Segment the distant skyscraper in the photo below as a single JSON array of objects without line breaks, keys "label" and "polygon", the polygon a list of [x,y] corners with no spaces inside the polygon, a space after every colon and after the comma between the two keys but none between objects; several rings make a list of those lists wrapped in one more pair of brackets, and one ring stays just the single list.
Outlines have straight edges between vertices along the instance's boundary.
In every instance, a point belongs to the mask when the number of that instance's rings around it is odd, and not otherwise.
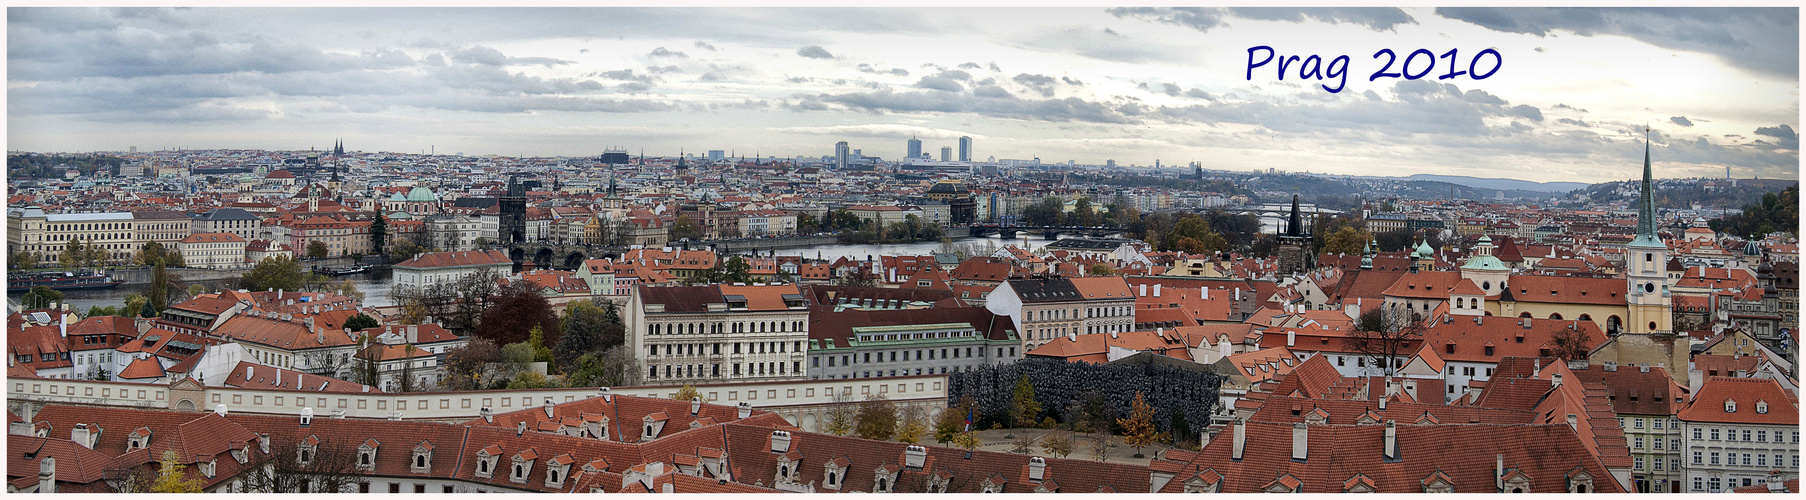
[{"label": "distant skyscraper", "polygon": [[1115,160],[1111,159],[1112,160],[1107,160],[1106,164],[1107,168],[1115,168],[1116,164]]},{"label": "distant skyscraper", "polygon": [[707,158],[711,161],[722,161],[725,157],[725,150],[709,150],[707,153]]},{"label": "distant skyscraper", "polygon": [[958,153],[958,160],[962,162],[967,162],[972,161],[972,138],[968,136],[961,136],[958,141],[959,152]]},{"label": "distant skyscraper", "polygon": [[921,158],[922,152],[922,143],[919,139],[912,137],[907,143],[907,151],[906,158],[911,159],[917,159]]},{"label": "distant skyscraper", "polygon": [[850,151],[848,142],[844,141],[840,141],[835,146],[834,159],[835,157],[835,165],[837,169],[844,169],[848,167],[850,158]]},{"label": "distant skyscraper", "polygon": [[944,146],[941,149],[940,161],[945,162],[951,161],[952,155],[952,148]]}]

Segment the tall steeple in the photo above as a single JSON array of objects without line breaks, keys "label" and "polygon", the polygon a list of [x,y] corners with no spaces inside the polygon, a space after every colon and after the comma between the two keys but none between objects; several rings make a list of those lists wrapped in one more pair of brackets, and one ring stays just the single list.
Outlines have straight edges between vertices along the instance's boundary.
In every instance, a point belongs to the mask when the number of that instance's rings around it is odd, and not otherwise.
[{"label": "tall steeple", "polygon": [[1651,147],[1646,128],[1646,142],[1645,159],[1638,206],[1639,215],[1637,234],[1629,246],[1651,248],[1666,248],[1665,244],[1661,242],[1656,232],[1656,213],[1653,194],[1653,179],[1651,161]]},{"label": "tall steeple", "polygon": [[1300,208],[1300,202],[1299,195],[1295,193],[1290,213],[1286,235],[1289,236],[1305,236],[1302,218]]}]

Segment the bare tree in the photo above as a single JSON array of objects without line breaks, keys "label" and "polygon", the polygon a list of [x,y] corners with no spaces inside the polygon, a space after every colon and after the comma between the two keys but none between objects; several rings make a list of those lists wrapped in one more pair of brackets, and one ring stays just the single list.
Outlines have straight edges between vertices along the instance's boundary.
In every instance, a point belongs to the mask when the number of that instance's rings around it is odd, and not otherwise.
[{"label": "bare tree", "polygon": [[1039,439],[1039,437],[1031,434],[1032,430],[1027,428],[1017,429],[1016,437],[1012,438],[1012,444],[1011,453],[1027,454]]},{"label": "bare tree", "polygon": [[1406,318],[1405,313],[1389,312],[1383,307],[1362,313],[1355,323],[1354,328],[1344,340],[1345,349],[1362,355],[1370,363],[1374,363],[1383,368],[1384,375],[1393,376],[1397,360],[1412,353],[1412,349],[1421,341],[1426,329],[1424,323]]},{"label": "bare tree", "polygon": [[271,443],[269,457],[261,466],[249,468],[243,475],[245,491],[272,493],[299,493],[356,492],[358,486],[368,480],[357,473],[358,447],[338,437],[322,437],[316,434],[311,442],[296,441],[292,438]]},{"label": "bare tree", "polygon": [[1087,448],[1094,460],[1100,461],[1104,461],[1112,444],[1109,432],[1093,432],[1087,441]]},{"label": "bare tree", "polygon": [[1552,347],[1552,355],[1567,360],[1584,360],[1588,358],[1592,344],[1592,340],[1588,331],[1579,327],[1580,322],[1556,329],[1551,335]]},{"label": "bare tree", "polygon": [[831,396],[829,406],[824,415],[823,431],[830,434],[839,435],[846,435],[854,430],[854,410],[850,392],[838,391]]}]

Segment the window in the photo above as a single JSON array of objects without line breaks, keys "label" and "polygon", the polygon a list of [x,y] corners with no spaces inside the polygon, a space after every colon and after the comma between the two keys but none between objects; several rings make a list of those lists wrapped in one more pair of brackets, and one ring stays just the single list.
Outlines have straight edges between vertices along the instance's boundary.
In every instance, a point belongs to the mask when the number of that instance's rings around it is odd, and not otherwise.
[{"label": "window", "polygon": [[1720,452],[1714,451],[1710,453],[1710,465],[1720,465]]},{"label": "window", "polygon": [[1699,440],[1703,439],[1702,437],[1702,429],[1697,427],[1692,429],[1693,433],[1692,439]]},{"label": "window", "polygon": [[1717,492],[1721,490],[1721,478],[1714,477],[1709,479],[1709,491],[1713,492]]},{"label": "window", "polygon": [[1658,471],[1663,470],[1663,458],[1658,456],[1653,459],[1653,470]]},{"label": "window", "polygon": [[414,493],[421,494],[426,493],[426,484],[422,483],[414,483]]},{"label": "window", "polygon": [[1692,463],[1696,465],[1703,465],[1702,452],[1698,451],[1694,451]]},{"label": "window", "polygon": [[1756,442],[1766,442],[1766,430],[1759,430],[1755,432]]},{"label": "window", "polygon": [[1634,469],[1638,470],[1642,470],[1645,466],[1643,457],[1634,457]]},{"label": "window", "polygon": [[1767,466],[1766,454],[1764,453],[1757,453],[1756,456],[1756,466]]},{"label": "window", "polygon": [[1663,429],[1664,419],[1658,418],[1652,420],[1652,427],[1655,429]]},{"label": "window", "polygon": [[1714,428],[1710,430],[1711,440],[1720,440],[1720,433],[1719,429]]},{"label": "window", "polygon": [[401,492],[400,487],[400,483],[389,483],[389,492],[393,494],[397,494]]},{"label": "window", "polygon": [[1633,448],[1638,449],[1644,449],[1644,437],[1640,436],[1636,436],[1634,439],[1634,443]]},{"label": "window", "polygon": [[1742,430],[1742,441],[1751,441],[1751,430]]},{"label": "window", "polygon": [[1692,490],[1699,491],[1703,489],[1703,481],[1702,477],[1696,476],[1693,479]]},{"label": "window", "polygon": [[1644,420],[1640,418],[1633,418],[1633,427],[1636,429],[1640,429],[1644,428]]}]

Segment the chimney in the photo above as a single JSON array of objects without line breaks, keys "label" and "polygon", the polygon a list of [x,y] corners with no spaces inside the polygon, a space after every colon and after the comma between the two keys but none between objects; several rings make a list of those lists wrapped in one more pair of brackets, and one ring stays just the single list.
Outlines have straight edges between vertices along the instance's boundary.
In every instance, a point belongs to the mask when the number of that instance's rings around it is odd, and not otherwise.
[{"label": "chimney", "polygon": [[1200,299],[1208,301],[1209,299],[1209,288],[1206,286],[1200,288]]},{"label": "chimney", "polygon": [[1551,374],[1552,387],[1560,387],[1562,383],[1562,375],[1558,374]]},{"label": "chimney", "polygon": [[1210,442],[1211,436],[1210,432],[1207,428],[1199,432],[1199,446],[1200,450],[1206,448]]},{"label": "chimney", "polygon": [[226,416],[228,413],[227,405],[223,404],[217,404],[214,411],[217,415],[222,416]]},{"label": "chimney", "polygon": [[245,378],[249,381],[253,379],[254,369],[254,365],[247,364],[245,372]]},{"label": "chimney", "polygon": [[1383,456],[1385,461],[1395,461],[1399,459],[1397,440],[1396,422],[1392,420],[1386,420],[1384,429]]},{"label": "chimney", "polygon": [[1503,454],[1496,454],[1495,463],[1495,487],[1498,491],[1503,492],[1503,479],[1504,473]]},{"label": "chimney", "polygon": [[1242,300],[1240,298],[1240,288],[1235,288],[1234,291],[1234,300],[1238,301]]},{"label": "chimney", "polygon": [[93,445],[92,435],[86,423],[77,423],[72,430],[71,435],[71,440],[80,445],[91,449]]},{"label": "chimney", "polygon": [[548,397],[543,401],[542,408],[548,419],[549,418],[553,417],[554,411],[554,406],[552,398]]},{"label": "chimney", "polygon": [[40,462],[40,471],[38,477],[38,493],[56,493],[56,486],[55,461],[53,457],[43,457]]},{"label": "chimney", "polygon": [[1417,399],[1418,382],[1414,379],[1406,379],[1403,383],[1403,388],[1405,393],[1410,396],[1413,400]]},{"label": "chimney", "polygon": [[301,427],[306,427],[310,425],[313,415],[313,411],[311,407],[306,407],[301,411],[299,421]]},{"label": "chimney", "polygon": [[1765,481],[1766,487],[1769,493],[1789,493],[1785,487],[1785,483],[1777,471],[1771,471]]},{"label": "chimney", "polygon": [[1382,397],[1378,401],[1378,409],[1385,412],[1387,404],[1387,398]]},{"label": "chimney", "polygon": [[1293,347],[1295,344],[1295,330],[1287,330],[1287,336],[1286,347]]},{"label": "chimney", "polygon": [[1239,461],[1243,459],[1246,443],[1246,427],[1247,423],[1245,419],[1238,419],[1233,430],[1232,453],[1232,460]]},{"label": "chimney", "polygon": [[771,451],[775,453],[788,453],[790,446],[791,436],[789,432],[780,430],[774,430],[771,436]]},{"label": "chimney", "polygon": [[752,404],[745,402],[741,402],[737,404],[737,419],[745,419],[750,417],[752,412]]},{"label": "chimney", "polygon": [[610,388],[606,386],[598,388],[599,395],[607,402],[612,403],[612,396]]},{"label": "chimney", "polygon": [[65,312],[58,312],[59,324],[59,332],[62,337],[67,338],[67,318],[68,314]]},{"label": "chimney", "polygon": [[1578,419],[1577,415],[1573,414],[1566,414],[1566,421],[1570,428],[1577,431],[1577,425]]},{"label": "chimney", "polygon": [[1028,479],[1034,481],[1040,481],[1044,479],[1046,465],[1044,457],[1030,457],[1028,465]]},{"label": "chimney", "polygon": [[[925,447],[917,445],[908,445],[904,451],[903,461],[906,468],[921,468],[925,465],[926,451]],[[1031,468],[1033,462],[1031,460]]]},{"label": "chimney", "polygon": [[480,410],[480,417],[484,419],[488,423],[493,423],[493,413],[490,407],[482,407]]},{"label": "chimney", "polygon": [[1305,461],[1308,457],[1308,426],[1301,422],[1294,424],[1293,428],[1292,459],[1296,461]]},{"label": "chimney", "polygon": [[690,410],[690,415],[694,416],[698,415],[702,404],[701,398],[697,397],[692,397],[691,401]]},{"label": "chimney", "polygon": [[1139,296],[1146,297],[1148,292],[1147,285],[1144,283],[1139,285]]},{"label": "chimney", "polygon": [[1650,368],[1647,363],[1645,363],[1640,365],[1639,370],[1642,373],[1648,373]]},{"label": "chimney", "polygon": [[269,453],[270,438],[268,433],[260,433],[258,438],[260,451],[264,453]]},{"label": "chimney", "polygon": [[526,427],[526,421],[517,422],[516,434],[517,438],[524,434]]},{"label": "chimney", "polygon": [[1153,288],[1153,297],[1157,298],[1161,296],[1162,286],[1161,284],[1155,284]]},{"label": "chimney", "polygon": [[418,342],[418,325],[408,325],[406,332],[407,332],[407,343],[414,344]]}]

